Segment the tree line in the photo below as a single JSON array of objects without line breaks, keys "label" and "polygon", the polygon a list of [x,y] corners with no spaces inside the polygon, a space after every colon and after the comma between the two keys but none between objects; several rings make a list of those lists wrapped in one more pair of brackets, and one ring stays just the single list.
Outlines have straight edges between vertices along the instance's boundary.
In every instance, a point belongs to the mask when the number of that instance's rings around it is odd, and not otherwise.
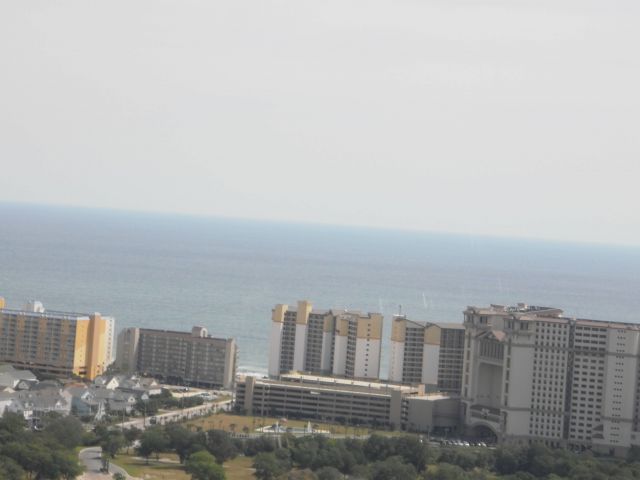
[{"label": "tree line", "polygon": [[32,480],[49,479],[54,480],[63,479],[67,480],[74,479],[83,472],[74,448],[83,444],[83,436],[84,430],[80,421],[74,417],[64,417],[54,414],[44,416],[41,420],[41,427],[38,432],[28,428],[24,416],[6,411],[0,419],[0,480]]},{"label": "tree line", "polygon": [[240,455],[251,457],[256,477],[261,480],[336,480],[340,479],[367,480],[489,480],[493,479],[516,480],[573,480],[640,479],[640,449],[632,448],[627,459],[599,457],[590,452],[574,453],[564,449],[551,449],[539,443],[526,446],[507,446],[494,449],[465,447],[435,447],[413,435],[384,436],[375,434],[365,439],[332,439],[320,435],[300,437],[285,435],[278,437],[235,438],[222,430],[192,431],[179,424],[156,426],[141,433],[138,454],[146,458],[168,451],[175,452],[194,480],[223,480],[225,476],[222,464]]},{"label": "tree line", "polygon": [[181,424],[158,425],[143,431],[133,428],[123,430],[100,425],[91,432],[86,432],[77,418],[48,415],[41,419],[41,427],[36,431],[29,428],[21,415],[6,413],[0,419],[0,480],[71,480],[83,472],[74,449],[82,445],[100,445],[106,462],[126,450],[135,449],[136,454],[148,460],[163,453],[174,452],[187,472],[196,480],[225,480],[224,463],[240,455],[251,457],[256,479],[265,480],[488,480],[575,480],[640,479],[640,449],[633,447],[625,460],[597,456],[590,452],[574,453],[564,449],[551,449],[541,444],[502,447],[494,449],[465,447],[435,447],[412,435],[384,436],[375,434],[365,439],[332,439],[320,435],[300,437],[285,435],[279,437],[263,436],[252,438],[237,438],[221,430],[192,430]]}]

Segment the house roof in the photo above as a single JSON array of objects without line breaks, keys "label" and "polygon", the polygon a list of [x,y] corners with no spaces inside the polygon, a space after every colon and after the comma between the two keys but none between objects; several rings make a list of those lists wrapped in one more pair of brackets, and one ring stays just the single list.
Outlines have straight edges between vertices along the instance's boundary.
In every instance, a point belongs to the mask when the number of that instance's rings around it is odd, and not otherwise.
[{"label": "house roof", "polygon": [[21,381],[37,382],[37,378],[31,371],[27,370],[22,370],[14,368],[11,364],[4,364],[0,366],[0,386],[12,386],[16,384]]}]

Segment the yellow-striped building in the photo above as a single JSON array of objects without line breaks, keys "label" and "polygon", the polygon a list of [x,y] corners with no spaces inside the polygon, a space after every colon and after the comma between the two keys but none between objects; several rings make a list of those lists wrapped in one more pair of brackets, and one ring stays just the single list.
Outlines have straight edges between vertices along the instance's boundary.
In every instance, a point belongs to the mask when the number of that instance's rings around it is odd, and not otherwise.
[{"label": "yellow-striped building", "polygon": [[75,375],[90,379],[102,374],[113,359],[113,347],[115,323],[113,317],[103,317],[99,313],[87,314],[62,312],[45,310],[40,302],[29,302],[22,311],[5,308],[5,300],[0,297],[0,362],[6,362],[18,367],[64,376]]},{"label": "yellow-striped building", "polygon": [[379,378],[383,316],[377,312],[364,314],[358,311],[336,310],[315,310],[309,301],[301,300],[294,309],[284,304],[276,305],[272,312],[272,319],[269,359],[269,375],[273,377],[292,371],[309,372],[340,376],[348,378]]}]

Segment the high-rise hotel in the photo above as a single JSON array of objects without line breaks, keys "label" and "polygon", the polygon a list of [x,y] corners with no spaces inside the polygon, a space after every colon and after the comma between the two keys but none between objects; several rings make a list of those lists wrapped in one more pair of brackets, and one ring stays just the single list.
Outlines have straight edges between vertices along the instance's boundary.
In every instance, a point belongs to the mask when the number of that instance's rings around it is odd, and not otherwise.
[{"label": "high-rise hotel", "polygon": [[0,298],[0,362],[6,362],[18,367],[60,375],[76,375],[90,379],[100,375],[113,360],[113,346],[115,322],[112,317],[104,317],[97,313],[89,314],[62,312],[46,310],[40,302],[35,301],[28,304],[21,310],[6,309],[4,299]]},{"label": "high-rise hotel", "polygon": [[404,316],[396,315],[392,321],[391,346],[389,366],[389,381],[406,384],[423,384],[443,392],[460,394],[462,377],[465,329],[463,323],[422,323],[410,320]]},{"label": "high-rise hotel", "polygon": [[166,381],[177,384],[186,384],[210,388],[221,388],[230,389],[234,387],[237,365],[237,346],[234,338],[218,338],[210,336],[206,328],[195,325],[191,331],[175,331],[141,328],[125,328],[118,334],[116,366],[124,371],[135,372],[156,376]]},{"label": "high-rise hotel", "polygon": [[299,301],[295,309],[283,304],[276,305],[272,312],[272,321],[269,360],[269,375],[274,376],[294,371],[335,375],[350,378],[379,378],[383,316],[377,313],[363,314],[357,311],[335,310],[315,310],[309,301]]},{"label": "high-rise hotel", "polygon": [[515,307],[493,305],[487,308],[468,307],[464,312],[465,336],[462,399],[464,423],[472,433],[492,432],[503,442],[545,441],[549,445],[592,449],[606,453],[622,455],[630,445],[640,445],[640,325],[569,318],[560,309],[519,305]]}]

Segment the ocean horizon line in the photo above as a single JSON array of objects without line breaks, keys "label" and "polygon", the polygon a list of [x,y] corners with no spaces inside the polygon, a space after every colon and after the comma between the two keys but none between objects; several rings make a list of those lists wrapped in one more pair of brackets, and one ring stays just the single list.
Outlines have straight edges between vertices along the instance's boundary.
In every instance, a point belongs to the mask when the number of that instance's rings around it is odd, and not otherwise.
[{"label": "ocean horizon line", "polygon": [[456,231],[445,231],[404,227],[360,224],[335,223],[315,221],[305,221],[297,219],[265,218],[234,216],[215,214],[123,208],[113,207],[76,205],[70,204],[28,202],[5,200],[0,200],[0,207],[12,207],[42,210],[71,211],[82,212],[97,212],[115,215],[181,219],[185,220],[189,219],[214,222],[245,223],[252,223],[258,225],[277,225],[293,227],[364,233],[368,232],[380,234],[409,234],[445,238],[453,238],[461,240],[480,240],[500,242],[519,242],[523,244],[546,244],[551,247],[563,247],[571,246],[585,248],[597,248],[627,250],[631,252],[640,254],[640,243],[634,244],[623,242],[605,242],[530,236],[475,233]]}]

